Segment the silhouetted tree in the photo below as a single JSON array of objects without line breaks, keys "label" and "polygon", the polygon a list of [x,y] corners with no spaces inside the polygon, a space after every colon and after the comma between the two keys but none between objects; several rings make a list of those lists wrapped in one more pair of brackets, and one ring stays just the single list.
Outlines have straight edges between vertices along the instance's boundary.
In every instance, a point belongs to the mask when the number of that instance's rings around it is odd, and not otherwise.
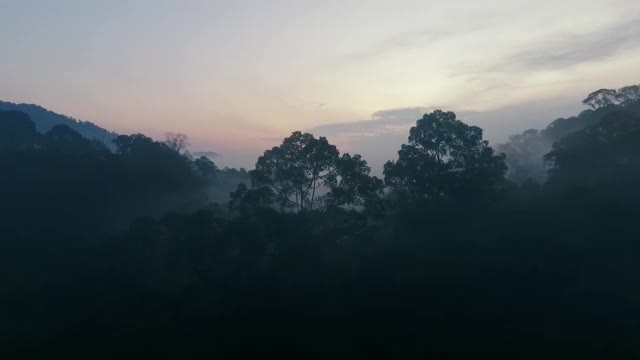
[{"label": "silhouetted tree", "polygon": [[362,157],[358,154],[352,155],[346,153],[336,160],[334,169],[330,173],[327,179],[327,184],[330,191],[324,198],[325,206],[329,207],[340,206],[353,206],[371,209],[379,207],[383,192],[384,184],[382,180],[370,175],[370,168]]},{"label": "silhouetted tree", "polygon": [[134,153],[138,153],[146,150],[151,149],[155,146],[155,142],[150,138],[141,134],[135,134],[131,135],[121,135],[115,138],[113,142],[117,147],[116,152],[122,155],[128,155]]},{"label": "silhouetted tree", "polygon": [[118,180],[122,187],[139,206],[146,209],[153,203],[158,210],[164,207],[159,204],[173,204],[180,207],[186,207],[190,204],[199,203],[194,199],[201,198],[203,203],[206,198],[203,187],[208,183],[199,176],[190,159],[170,148],[164,142],[157,142],[141,134],[120,135],[113,141],[117,148],[116,153],[119,157],[121,175]]},{"label": "silhouetted tree", "polygon": [[259,158],[255,169],[251,173],[253,183],[256,188],[266,186],[272,189],[276,196],[276,200],[282,208],[298,213],[308,210],[344,206],[371,207],[380,199],[383,185],[382,181],[370,175],[370,168],[360,155],[343,154],[340,158],[337,148],[329,143],[323,136],[318,139],[307,133],[295,132],[284,140],[282,145],[268,150]]},{"label": "silhouetted tree", "polygon": [[419,199],[469,199],[491,196],[505,186],[504,175],[506,171],[505,158],[503,154],[495,155],[488,142],[482,139],[482,130],[478,127],[468,125],[457,119],[454,113],[437,110],[429,114],[425,114],[410,131],[409,144],[404,144],[398,154],[398,160],[386,162],[384,170],[386,184],[398,191],[407,192]]},{"label": "silhouetted tree", "polygon": [[188,155],[189,140],[186,134],[167,132],[165,135],[165,139],[164,143],[172,150],[182,155]]},{"label": "silhouetted tree", "polygon": [[[507,157],[506,162],[509,168],[507,174],[508,179],[520,184],[530,179],[541,184],[546,181],[549,168],[548,164],[543,160],[544,155],[552,150],[552,145],[567,135],[598,124],[609,114],[622,110],[640,115],[640,98],[637,94],[638,86],[628,86],[617,91],[615,95],[610,94],[608,104],[595,105],[595,110],[583,110],[579,115],[566,118],[559,118],[553,121],[545,128],[539,131],[533,129],[527,130],[521,134],[511,136],[507,142],[496,147],[497,151],[505,153]],[[591,94],[592,101],[597,102],[600,95]]]},{"label": "silhouetted tree", "polygon": [[621,88],[617,90],[611,89],[601,89],[591,93],[583,100],[583,104],[589,106],[593,109],[604,108],[612,105],[621,106],[627,106],[633,103],[640,101],[640,85],[634,85]]},{"label": "silhouetted tree", "polygon": [[217,176],[218,169],[214,162],[207,157],[202,156],[197,159],[193,161],[194,166],[199,175],[207,179],[215,179]]},{"label": "silhouetted tree", "polygon": [[640,85],[632,85],[623,87],[618,90],[617,99],[618,103],[623,106],[627,106],[640,101]]},{"label": "silhouetted tree", "polygon": [[583,104],[592,107],[595,111],[595,109],[612,105],[616,103],[617,91],[612,89],[601,89],[589,94],[586,99],[583,100]]},{"label": "silhouetted tree", "polygon": [[248,188],[244,183],[239,183],[236,190],[230,193],[229,209],[233,211],[238,211],[243,213],[260,208],[268,208],[275,204],[275,196],[270,187],[260,187],[253,189]]},{"label": "silhouetted tree", "polygon": [[322,137],[318,139],[307,133],[295,132],[289,137],[284,139],[281,145],[266,151],[257,161],[255,170],[251,171],[251,177],[255,186],[267,186],[274,190],[277,200],[283,208],[298,213],[316,208],[317,190],[328,185],[327,181],[330,177],[339,154],[335,146],[329,144],[326,138]]},{"label": "silhouetted tree", "polygon": [[637,192],[637,183],[640,179],[640,116],[633,113],[620,111],[608,114],[598,125],[570,134],[554,144],[553,149],[544,159],[552,165],[548,184],[553,187],[560,187],[594,191],[614,191],[629,195]]}]

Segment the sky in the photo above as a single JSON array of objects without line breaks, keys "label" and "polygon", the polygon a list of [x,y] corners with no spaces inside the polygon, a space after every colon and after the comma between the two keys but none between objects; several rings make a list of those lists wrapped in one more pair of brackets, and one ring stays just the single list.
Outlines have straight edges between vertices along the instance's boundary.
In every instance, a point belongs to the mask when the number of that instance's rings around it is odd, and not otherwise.
[{"label": "sky", "polygon": [[188,134],[193,151],[214,151],[223,155],[218,161],[226,165],[250,167],[264,150],[274,146],[295,129],[329,137],[342,151],[359,152],[375,167],[394,157],[409,128],[422,113],[438,108],[455,111],[463,121],[484,127],[486,137],[493,142],[504,141],[508,135],[533,127],[543,127],[556,117],[572,115],[584,108],[579,103],[590,91],[640,83],[640,4],[634,0],[485,0],[403,0],[387,1],[365,0],[264,0],[260,1],[68,0],[0,0],[0,100],[38,104],[54,111],[92,122],[119,133],[143,133],[159,139],[168,131]]}]

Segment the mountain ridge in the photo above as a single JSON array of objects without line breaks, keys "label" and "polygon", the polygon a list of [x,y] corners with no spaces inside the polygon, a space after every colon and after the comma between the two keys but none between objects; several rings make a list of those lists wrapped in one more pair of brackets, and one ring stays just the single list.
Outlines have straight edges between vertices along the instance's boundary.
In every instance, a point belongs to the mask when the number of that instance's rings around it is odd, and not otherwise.
[{"label": "mountain ridge", "polygon": [[109,148],[113,147],[112,141],[119,135],[115,132],[111,131],[99,126],[92,122],[88,121],[79,120],[72,117],[54,112],[39,105],[24,103],[13,103],[0,100],[0,111],[21,111],[28,115],[35,124],[37,131],[44,134],[57,125],[65,125],[76,131],[84,137],[88,139],[94,139],[102,142]]}]

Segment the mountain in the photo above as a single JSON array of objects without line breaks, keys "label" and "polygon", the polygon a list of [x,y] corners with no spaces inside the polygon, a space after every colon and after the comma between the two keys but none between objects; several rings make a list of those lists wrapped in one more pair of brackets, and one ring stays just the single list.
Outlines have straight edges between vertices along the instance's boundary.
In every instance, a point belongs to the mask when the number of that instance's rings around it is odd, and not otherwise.
[{"label": "mountain", "polygon": [[112,147],[112,140],[119,135],[87,121],[82,121],[60,114],[51,111],[37,105],[29,104],[17,104],[9,102],[0,101],[0,111],[21,111],[28,115],[35,124],[38,132],[42,133],[46,133],[57,125],[65,125],[74,130],[86,138],[99,140],[109,147]]}]

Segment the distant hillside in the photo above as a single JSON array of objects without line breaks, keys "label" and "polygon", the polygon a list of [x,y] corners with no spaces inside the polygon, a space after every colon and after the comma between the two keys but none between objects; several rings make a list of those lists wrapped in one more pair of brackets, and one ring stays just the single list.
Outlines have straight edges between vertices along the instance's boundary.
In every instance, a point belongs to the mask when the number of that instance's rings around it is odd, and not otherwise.
[{"label": "distant hillside", "polygon": [[118,134],[107,130],[87,121],[82,121],[50,111],[40,106],[31,104],[17,104],[0,101],[0,111],[20,111],[26,113],[36,125],[36,129],[41,133],[45,133],[52,129],[55,125],[65,125],[81,134],[84,138],[99,140],[109,147],[113,147],[111,142]]},{"label": "distant hillside", "polygon": [[527,130],[521,134],[511,136],[506,143],[497,145],[496,150],[507,155],[506,161],[509,168],[507,175],[509,179],[517,183],[523,183],[528,180],[540,183],[546,182],[550,164],[545,163],[544,155],[551,151],[553,144],[571,133],[599,124],[603,118],[614,112],[625,111],[634,114],[640,114],[640,85],[632,85],[617,90],[609,89],[602,89],[592,93],[582,102],[593,108],[583,111],[579,115],[567,118],[561,118],[554,120],[543,130],[531,129]]}]

